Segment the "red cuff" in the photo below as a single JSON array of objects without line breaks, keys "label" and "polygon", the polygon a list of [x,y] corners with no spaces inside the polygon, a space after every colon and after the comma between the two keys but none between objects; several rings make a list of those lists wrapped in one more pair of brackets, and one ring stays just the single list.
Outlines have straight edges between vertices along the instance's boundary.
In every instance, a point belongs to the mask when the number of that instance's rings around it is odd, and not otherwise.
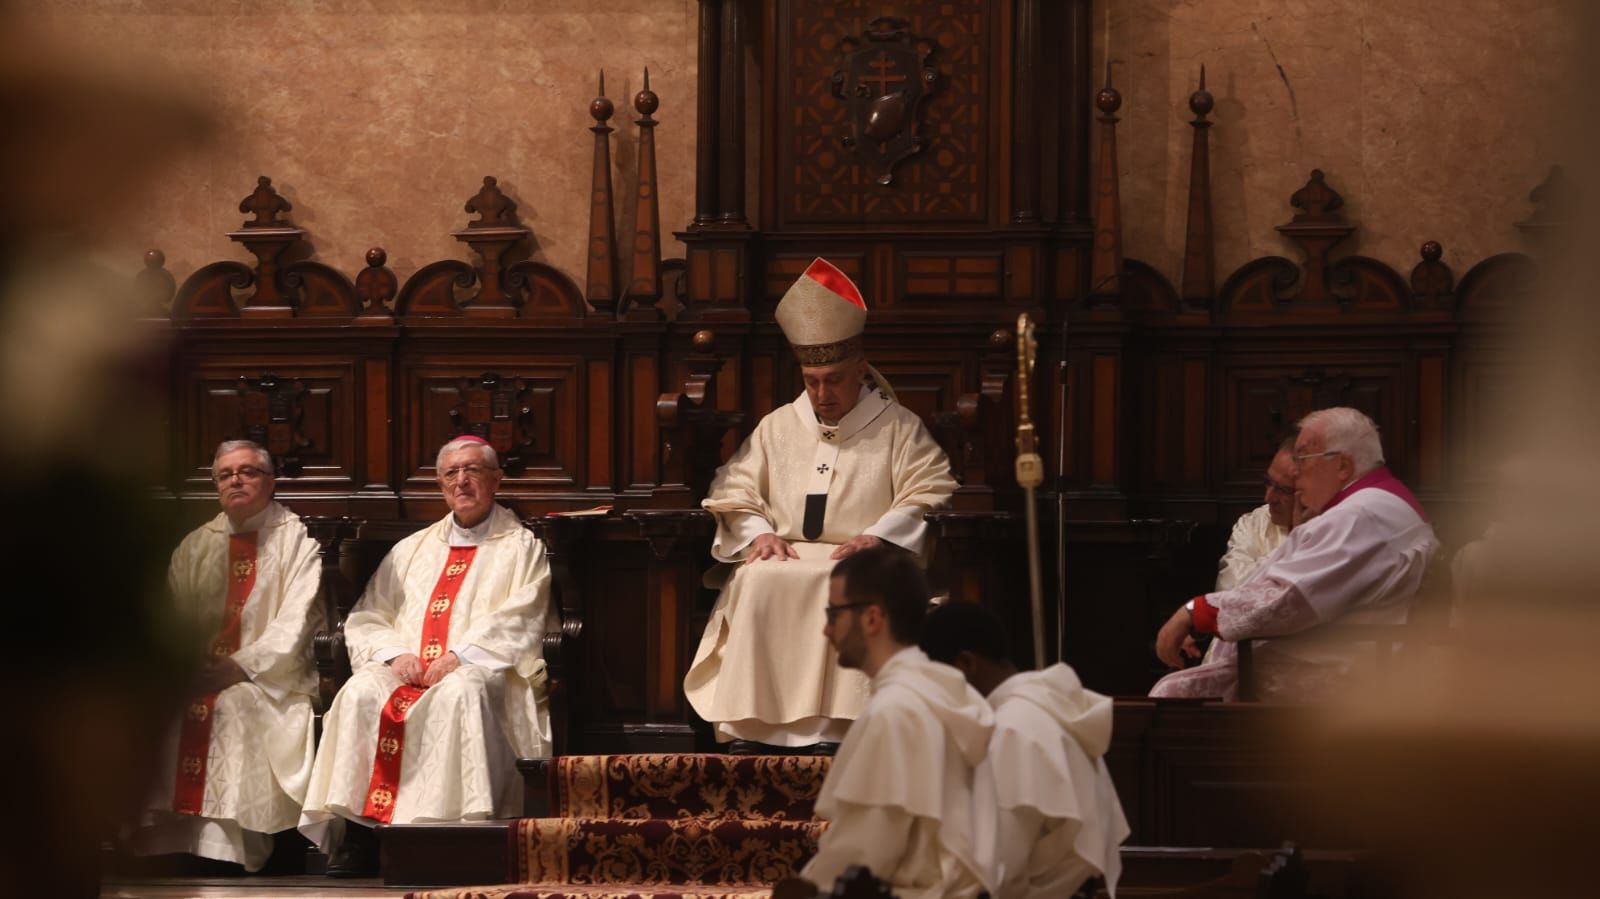
[{"label": "red cuff", "polygon": [[1207,602],[1206,596],[1202,595],[1194,598],[1194,605],[1191,615],[1191,628],[1195,633],[1213,634],[1217,632],[1218,610]]}]

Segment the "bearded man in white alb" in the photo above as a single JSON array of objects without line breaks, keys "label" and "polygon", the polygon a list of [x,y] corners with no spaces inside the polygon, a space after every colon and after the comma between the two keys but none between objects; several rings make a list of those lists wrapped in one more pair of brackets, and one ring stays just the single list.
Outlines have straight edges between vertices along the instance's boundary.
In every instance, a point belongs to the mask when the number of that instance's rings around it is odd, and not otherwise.
[{"label": "bearded man in white alb", "polygon": [[143,854],[184,852],[259,870],[271,854],[274,833],[294,827],[307,785],[314,751],[312,698],[317,686],[309,651],[309,635],[320,626],[318,546],[295,515],[273,500],[274,470],[269,452],[254,442],[240,440],[221,443],[213,459],[213,474],[223,512],[185,538],[170,560],[169,587],[181,617],[209,642],[208,659],[181,719],[169,738],[169,760],[152,794],[133,848]]},{"label": "bearded man in white alb", "polygon": [[543,754],[550,740],[541,643],[546,616],[550,573],[543,546],[494,496],[502,476],[493,447],[471,435],[445,443],[437,458],[438,480],[451,514],[397,544],[381,564],[344,626],[353,673],[328,710],[299,830],[330,855],[330,876],[361,876],[376,871],[376,846],[370,829],[373,825],[489,819],[517,814],[520,791],[514,759]]},{"label": "bearded man in white alb", "polygon": [[837,651],[840,665],[860,670],[870,678],[871,698],[840,747],[814,805],[818,816],[830,822],[813,857],[796,878],[783,881],[774,889],[774,899],[828,892],[848,866],[864,865],[900,899],[970,899],[986,889],[974,841],[973,770],[985,755],[994,726],[990,707],[955,668],[930,661],[917,645],[930,595],[922,570],[910,554],[892,547],[875,547],[839,561],[830,580],[824,634]]},{"label": "bearded man in white alb", "polygon": [[[1157,656],[1174,668],[1182,666],[1183,643],[1193,633],[1212,633],[1226,641],[1259,640],[1255,657],[1261,699],[1308,700],[1323,696],[1346,679],[1372,651],[1372,646],[1317,636],[1317,627],[1336,621],[1363,624],[1402,624],[1438,544],[1421,505],[1406,487],[1385,468],[1377,427],[1356,409],[1339,407],[1315,411],[1301,420],[1295,450],[1297,496],[1312,518],[1297,525],[1286,541],[1237,587],[1197,597],[1178,609],[1157,635]],[[1237,698],[1237,660],[1229,657],[1170,674],[1154,685],[1151,696]]]},{"label": "bearded man in white alb", "polygon": [[948,602],[931,612],[924,624],[921,646],[932,660],[955,666],[994,708],[995,727],[986,756],[975,771],[975,843],[990,895],[1007,899],[1057,899],[1074,895],[1090,878],[1102,878],[1112,897],[1121,871],[1120,844],[1131,833],[1103,758],[1112,737],[1112,699],[1084,689],[1072,668],[1061,662],[1042,671],[1019,672],[1010,657],[1003,627],[993,613],[973,603]]},{"label": "bearded man in white alb", "polygon": [[728,579],[725,566],[712,572],[712,581],[726,579],[685,680],[685,694],[696,712],[713,725],[718,739],[788,747],[836,744],[866,702],[866,678],[835,666],[835,653],[811,623],[825,603],[832,564],[862,549],[889,544],[920,554],[927,548],[925,513],[946,503],[956,487],[945,455],[916,414],[899,404],[886,380],[865,361],[860,340],[868,312],[857,288],[842,272],[818,258],[784,296],[774,313],[800,362],[805,390],[794,402],[768,414],[731,459],[719,469],[703,504],[718,520],[712,555],[720,562],[738,566]]}]

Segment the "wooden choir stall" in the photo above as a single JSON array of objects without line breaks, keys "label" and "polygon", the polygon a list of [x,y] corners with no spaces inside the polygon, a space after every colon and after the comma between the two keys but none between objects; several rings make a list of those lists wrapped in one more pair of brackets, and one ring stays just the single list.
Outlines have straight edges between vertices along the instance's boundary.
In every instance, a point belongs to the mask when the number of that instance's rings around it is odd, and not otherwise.
[{"label": "wooden choir stall", "polygon": [[[285,466],[278,497],[309,520],[325,551],[325,599],[338,622],[389,545],[444,513],[434,481],[434,451],[455,434],[489,439],[506,465],[501,496],[547,543],[556,579],[547,639],[560,753],[710,751],[710,731],[692,717],[680,686],[714,596],[701,585],[714,524],[699,507],[712,473],[762,416],[801,392],[798,368],[772,317],[775,301],[814,257],[823,255],[860,284],[870,306],[866,353],[944,446],[960,484],[951,509],[935,514],[937,588],[999,610],[1021,651],[1031,645],[1020,491],[1015,480],[1016,319],[1024,311],[1036,322],[1039,356],[1029,391],[1047,473],[1039,494],[1048,648],[1100,693],[1141,697],[1161,673],[1150,640],[1177,602],[1209,587],[1231,522],[1261,501],[1260,480],[1283,429],[1318,406],[1355,405],[1379,424],[1392,468],[1433,511],[1447,547],[1472,534],[1471,468],[1445,450],[1482,435],[1506,347],[1502,316],[1528,290],[1538,247],[1488,257],[1457,276],[1431,234],[1415,234],[1419,259],[1388,261],[1336,252],[1360,225],[1346,218],[1338,171],[1312,170],[1282,208],[1283,253],[1215,271],[1208,134],[1226,127],[1201,79],[1184,114],[1193,130],[1183,259],[1140,260],[1124,255],[1118,179],[1118,89],[1091,65],[1088,0],[903,0],[888,4],[700,0],[697,109],[665,109],[648,84],[626,104],[600,95],[591,103],[593,158],[587,271],[563,272],[529,254],[530,229],[494,176],[461,171],[459,195],[413,197],[418,208],[464,205],[457,256],[396,273],[376,232],[364,260],[308,257],[296,215],[327,198],[282,194],[265,174],[240,202],[239,256],[178,275],[152,250],[141,278],[151,302],[148,327],[170,331],[166,497],[208,515],[211,450],[225,438],[259,439]],[[1296,821],[1260,814],[1254,790],[1282,780],[1262,766],[1260,708],[1210,709],[1137,700],[1120,703],[1111,765],[1138,845],[1273,847],[1304,832]],[[694,218],[678,225],[685,258],[663,258],[653,136],[658,119],[697,131]],[[337,628],[318,638],[326,698],[344,675]],[[624,140],[637,146],[629,184],[613,184],[611,151]],[[477,870],[396,875],[411,882],[506,878]],[[622,191],[632,192],[633,221],[617,235],[613,214]],[[1531,209],[1530,238],[1546,223]]]}]

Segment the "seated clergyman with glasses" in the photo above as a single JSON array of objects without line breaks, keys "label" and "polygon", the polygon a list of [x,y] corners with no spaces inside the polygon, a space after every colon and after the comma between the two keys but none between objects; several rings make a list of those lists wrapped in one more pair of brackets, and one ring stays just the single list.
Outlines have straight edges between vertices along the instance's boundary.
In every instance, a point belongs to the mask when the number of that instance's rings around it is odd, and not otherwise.
[{"label": "seated clergyman with glasses", "polygon": [[168,737],[167,755],[130,848],[141,853],[187,853],[258,870],[273,852],[273,833],[295,827],[313,759],[313,696],[317,683],[309,652],[309,636],[320,624],[318,546],[294,514],[273,500],[274,468],[269,452],[255,442],[236,440],[221,443],[213,458],[213,473],[222,512],[186,537],[172,556],[168,589],[187,632],[205,647],[205,662]]},{"label": "seated clergyman with glasses", "polygon": [[[1377,428],[1367,416],[1354,409],[1339,407],[1315,411],[1302,420],[1293,451],[1295,492],[1307,516],[1265,560],[1235,586],[1197,597],[1180,607],[1157,634],[1156,651],[1161,660],[1176,669],[1183,664],[1186,642],[1197,634],[1211,634],[1231,644],[1244,639],[1258,641],[1255,656],[1259,694],[1262,699],[1301,700],[1318,698],[1343,681],[1373,652],[1372,646],[1316,634],[1315,629],[1334,621],[1362,624],[1402,624],[1438,544],[1421,504],[1385,466]],[[1150,692],[1157,697],[1237,697],[1237,659],[1221,650],[1207,663],[1163,677]]]},{"label": "seated clergyman with glasses", "polygon": [[438,482],[451,514],[397,544],[384,560],[344,625],[353,674],[327,712],[299,829],[330,856],[329,875],[358,876],[375,871],[374,824],[477,820],[515,815],[522,790],[514,765],[516,757],[543,755],[549,739],[548,713],[543,703],[544,663],[541,646],[551,574],[542,543],[494,498],[502,476],[494,449],[480,438],[465,435],[442,446],[437,459]]}]

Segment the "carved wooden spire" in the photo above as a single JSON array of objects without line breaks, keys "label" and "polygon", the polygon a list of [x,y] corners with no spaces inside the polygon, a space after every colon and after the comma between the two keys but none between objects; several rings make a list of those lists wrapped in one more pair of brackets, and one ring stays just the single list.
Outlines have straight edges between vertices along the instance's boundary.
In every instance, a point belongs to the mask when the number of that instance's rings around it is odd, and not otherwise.
[{"label": "carved wooden spire", "polygon": [[1189,97],[1189,107],[1196,117],[1191,123],[1194,130],[1185,250],[1180,292],[1185,305],[1191,308],[1209,308],[1213,297],[1215,281],[1214,258],[1214,244],[1209,161],[1209,129],[1212,123],[1205,118],[1214,106],[1213,95],[1206,89],[1205,66],[1201,64],[1199,88]]},{"label": "carved wooden spire", "polygon": [[238,208],[241,213],[252,214],[253,218],[244,222],[239,230],[227,234],[228,238],[244,245],[259,260],[255,275],[255,292],[238,312],[245,317],[291,317],[294,313],[292,301],[281,278],[279,258],[286,249],[302,239],[305,232],[279,216],[292,210],[292,205],[273,188],[270,177],[259,176],[255,190],[241,201]]},{"label": "carved wooden spire", "polygon": [[1115,302],[1120,299],[1123,263],[1118,166],[1115,127],[1119,120],[1115,114],[1120,108],[1122,98],[1111,82],[1111,62],[1107,59],[1105,85],[1095,98],[1095,105],[1100,110],[1101,136],[1094,211],[1094,240],[1091,259],[1089,300]]},{"label": "carved wooden spire", "polygon": [[665,316],[656,306],[662,294],[659,210],[654,132],[657,123],[651,116],[660,104],[657,95],[650,90],[648,68],[644,72],[643,88],[634,98],[634,107],[641,117],[635,122],[640,128],[634,228],[632,246],[632,273],[627,289],[628,317],[632,319],[659,320]]},{"label": "carved wooden spire", "polygon": [[589,128],[594,134],[594,147],[589,238],[589,255],[585,298],[592,308],[605,315],[613,315],[617,307],[619,293],[617,282],[617,251],[613,210],[614,206],[609,145],[609,136],[613,130],[607,123],[614,111],[613,103],[605,96],[603,69],[599,81],[599,94],[591,103],[589,111],[596,124]]}]

